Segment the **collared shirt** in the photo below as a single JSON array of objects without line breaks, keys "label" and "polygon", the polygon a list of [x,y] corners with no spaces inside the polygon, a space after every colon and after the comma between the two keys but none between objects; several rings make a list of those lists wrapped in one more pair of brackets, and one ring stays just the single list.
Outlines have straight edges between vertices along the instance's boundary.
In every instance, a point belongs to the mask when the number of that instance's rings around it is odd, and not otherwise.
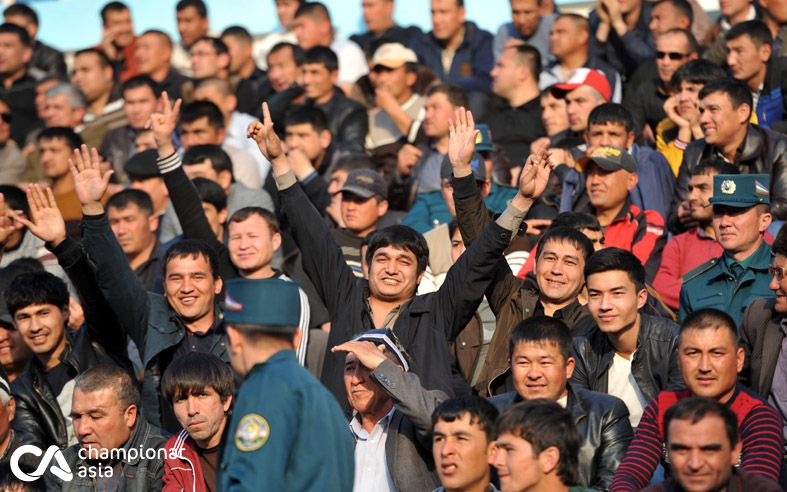
[{"label": "collared shirt", "polygon": [[438,151],[434,144],[430,144],[427,155],[419,164],[417,172],[418,186],[418,193],[423,193],[436,191],[440,191],[442,182],[440,175],[441,166],[443,161],[446,157],[446,155]]},{"label": "collared shirt", "polygon": [[[781,321],[780,326],[781,331],[785,335],[782,341],[780,352],[777,360],[770,394],[768,398],[769,403],[780,413],[784,422],[787,422],[787,317]],[[784,431],[785,438],[787,441],[787,424],[785,424]]]},{"label": "collared shirt", "polygon": [[371,432],[367,432],[362,426],[359,415],[354,416],[349,425],[355,439],[355,463],[354,492],[368,491],[373,492],[395,491],[396,489],[387,466],[385,446],[387,438],[389,425],[395,408],[392,408],[384,417],[377,422]]}]

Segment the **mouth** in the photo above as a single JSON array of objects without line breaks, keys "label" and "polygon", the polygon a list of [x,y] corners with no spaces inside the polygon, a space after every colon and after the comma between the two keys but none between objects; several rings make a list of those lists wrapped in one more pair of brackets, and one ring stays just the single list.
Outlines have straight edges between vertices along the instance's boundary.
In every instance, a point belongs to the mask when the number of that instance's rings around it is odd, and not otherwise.
[{"label": "mouth", "polygon": [[456,464],[452,463],[445,463],[441,465],[441,470],[444,476],[445,475],[451,475],[457,471],[458,470],[458,466]]},{"label": "mouth", "polygon": [[566,285],[566,283],[562,281],[547,278],[546,281],[547,285],[554,287],[561,287]]},{"label": "mouth", "polygon": [[180,297],[179,299],[182,305],[190,306],[196,303],[197,297],[195,296],[186,296],[184,297]]},{"label": "mouth", "polygon": [[41,345],[47,342],[47,335],[45,334],[39,334],[41,335],[36,335],[29,338],[31,344],[36,345]]},{"label": "mouth", "polygon": [[601,315],[598,317],[599,321],[606,323],[612,322],[617,316],[613,315]]},{"label": "mouth", "polygon": [[400,281],[396,279],[388,277],[381,279],[382,283],[386,285],[392,286],[396,286],[400,284]]}]

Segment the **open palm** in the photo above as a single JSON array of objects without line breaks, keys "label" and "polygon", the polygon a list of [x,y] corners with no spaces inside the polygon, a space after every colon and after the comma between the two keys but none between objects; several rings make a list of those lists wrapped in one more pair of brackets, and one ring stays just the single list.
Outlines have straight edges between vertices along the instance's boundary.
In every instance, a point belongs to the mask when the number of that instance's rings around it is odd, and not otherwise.
[{"label": "open palm", "polygon": [[51,188],[47,187],[43,189],[37,184],[32,184],[27,191],[27,195],[30,211],[30,220],[24,218],[21,214],[17,214],[14,219],[26,226],[31,233],[45,242],[49,242],[58,243],[66,237],[66,226],[62,215],[57,206],[54,195]]},{"label": "open palm", "polygon": [[530,200],[537,200],[545,190],[548,183],[551,170],[551,166],[548,152],[544,151],[539,154],[533,154],[529,156],[521,173],[519,185],[519,194],[523,197]]},{"label": "open palm", "polygon": [[81,204],[85,205],[90,203],[99,202],[107,190],[110,178],[114,171],[109,171],[102,175],[100,168],[100,159],[96,149],[94,148],[89,151],[87,145],[82,145],[80,149],[74,149],[74,158],[69,160],[76,193]]},{"label": "open palm", "polygon": [[480,132],[475,128],[474,120],[471,111],[467,111],[463,108],[460,108],[455,111],[454,119],[449,119],[449,138],[448,155],[452,166],[467,166],[469,165],[475,150],[476,139]]}]

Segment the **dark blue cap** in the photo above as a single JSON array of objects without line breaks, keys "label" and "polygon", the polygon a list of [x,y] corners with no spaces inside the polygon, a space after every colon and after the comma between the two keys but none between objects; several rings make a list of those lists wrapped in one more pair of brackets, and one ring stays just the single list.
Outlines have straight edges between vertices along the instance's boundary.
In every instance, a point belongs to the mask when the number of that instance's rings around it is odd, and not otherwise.
[{"label": "dark blue cap", "polygon": [[269,331],[277,333],[291,333],[299,326],[302,308],[300,290],[297,283],[278,279],[245,279],[237,278],[228,281],[226,285],[226,297],[223,305],[224,311],[224,322],[233,325],[255,325],[260,327],[260,331]]},{"label": "dark blue cap", "polygon": [[770,196],[769,192],[770,184],[770,176],[766,174],[750,174],[728,175],[719,174],[713,177],[713,195],[710,199],[710,203],[714,205],[722,205],[742,208],[749,207],[759,204],[770,204]]}]

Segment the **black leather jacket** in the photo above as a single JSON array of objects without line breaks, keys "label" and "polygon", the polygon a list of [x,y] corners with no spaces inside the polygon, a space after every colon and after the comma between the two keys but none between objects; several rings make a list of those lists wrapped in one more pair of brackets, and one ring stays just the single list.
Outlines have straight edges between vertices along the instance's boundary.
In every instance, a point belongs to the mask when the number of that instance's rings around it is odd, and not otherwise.
[{"label": "black leather jacket", "polygon": [[362,105],[346,97],[339,87],[334,87],[334,95],[327,103],[319,105],[313,102],[306,101],[324,112],[328,120],[333,142],[343,151],[364,152],[365,141],[368,130],[368,118],[366,110]]},{"label": "black leather jacket", "polygon": [[[629,421],[629,413],[625,405],[620,399],[605,394],[574,388],[569,383],[567,409],[571,412],[582,440],[579,453],[578,485],[604,491],[608,490],[611,485],[614,473],[623,457],[634,434]],[[516,391],[491,397],[487,399],[502,412],[523,400]]]},{"label": "black leather jacket", "polygon": [[[678,364],[677,350],[679,327],[676,323],[670,320],[641,313],[640,326],[637,342],[637,348],[633,356],[631,371],[640,390],[647,401],[653,400],[660,391],[670,389],[683,389],[683,380]],[[595,328],[585,336],[574,338],[574,354],[576,363],[571,381],[574,388],[581,388],[604,393],[608,393],[608,374],[613,361],[615,351],[606,334]]]},{"label": "black leather jacket", "polygon": [[[771,206],[771,212],[776,220],[787,220],[787,136],[750,124],[745,140],[735,160],[735,166],[744,174],[769,174],[771,178],[770,186]],[[681,202],[686,200],[688,196],[688,187],[691,171],[698,166],[702,160],[716,157],[718,149],[714,146],[707,144],[703,138],[689,144],[684,152],[683,160],[679,172],[671,209],[672,213],[669,223],[670,229],[676,232],[681,230],[675,214],[677,208]]]}]

